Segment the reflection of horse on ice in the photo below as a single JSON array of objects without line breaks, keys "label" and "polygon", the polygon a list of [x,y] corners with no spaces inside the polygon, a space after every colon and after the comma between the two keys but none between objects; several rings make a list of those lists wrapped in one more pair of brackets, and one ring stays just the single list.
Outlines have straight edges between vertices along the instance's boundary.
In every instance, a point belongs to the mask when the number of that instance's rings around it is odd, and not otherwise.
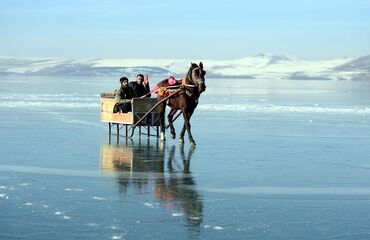
[{"label": "reflection of horse on ice", "polygon": [[205,73],[202,62],[198,64],[192,63],[187,73],[182,80],[176,81],[169,86],[168,83],[170,79],[166,79],[158,83],[154,89],[158,94],[157,100],[150,98],[134,98],[131,104],[132,112],[126,113],[113,113],[114,100],[111,94],[101,93],[101,122],[109,122],[109,133],[111,136],[112,125],[117,125],[117,139],[119,135],[120,124],[126,128],[126,136],[133,136],[135,127],[139,126],[141,131],[141,127],[146,127],[148,136],[150,135],[150,128],[155,126],[158,136],[158,126],[160,126],[161,132],[160,137],[162,141],[166,141],[165,134],[165,111],[166,105],[172,108],[167,118],[171,132],[171,137],[175,139],[176,135],[173,122],[177,117],[173,117],[179,109],[184,117],[184,124],[179,139],[179,143],[184,143],[184,135],[186,130],[187,132],[191,146],[196,144],[192,136],[191,131],[190,119],[194,111],[198,104],[198,100],[201,93],[205,91],[206,87],[205,82]]},{"label": "reflection of horse on ice", "polygon": [[196,183],[190,172],[190,160],[195,149],[191,146],[186,157],[185,154],[183,145],[180,145],[180,153],[183,163],[183,167],[179,172],[175,155],[175,146],[171,146],[167,162],[167,165],[169,173],[169,178],[157,178],[155,184],[155,198],[164,201],[167,209],[173,209],[174,205],[178,205],[180,212],[185,214],[189,226],[194,227],[199,226],[202,221],[202,214],[203,204],[198,193],[195,189]]},{"label": "reflection of horse on ice", "polygon": [[190,147],[187,154],[185,154],[184,145],[179,145],[179,157],[176,153],[176,146],[171,146],[167,149],[164,144],[157,141],[154,145],[150,144],[149,138],[146,144],[141,141],[136,145],[127,138],[125,144],[117,145],[101,145],[101,168],[104,173],[113,172],[116,177],[120,191],[126,198],[133,194],[144,194],[149,192],[153,193],[154,200],[162,202],[167,210],[172,212],[177,211],[187,219],[188,227],[199,227],[202,221],[202,216],[203,204],[200,196],[196,189],[196,183],[190,171],[190,161],[195,148]]}]

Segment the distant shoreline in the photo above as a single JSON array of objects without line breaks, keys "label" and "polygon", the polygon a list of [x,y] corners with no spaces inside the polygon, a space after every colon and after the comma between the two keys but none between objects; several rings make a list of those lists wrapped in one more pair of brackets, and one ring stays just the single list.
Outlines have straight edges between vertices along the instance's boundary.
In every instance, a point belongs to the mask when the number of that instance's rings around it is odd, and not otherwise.
[{"label": "distant shoreline", "polygon": [[[203,60],[203,61],[208,78],[241,79],[283,79],[306,80],[337,80],[370,81],[370,55],[356,58],[343,58],[319,61],[300,59],[295,57],[283,55],[260,54],[255,56],[231,60]],[[133,77],[140,73],[146,73],[150,76],[163,76],[163,78],[172,75],[178,78],[182,77],[191,61],[185,60],[145,59],[89,59],[83,58],[79,59],[39,58],[12,58],[0,57],[0,76],[24,76],[29,77],[34,76],[39,77],[43,76],[54,77],[115,77],[124,76]]]}]

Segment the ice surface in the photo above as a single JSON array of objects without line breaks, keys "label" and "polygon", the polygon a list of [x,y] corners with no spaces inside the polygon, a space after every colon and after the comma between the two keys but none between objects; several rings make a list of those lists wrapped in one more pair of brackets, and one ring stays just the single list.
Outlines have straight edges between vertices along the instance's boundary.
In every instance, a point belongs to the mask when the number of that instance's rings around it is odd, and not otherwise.
[{"label": "ice surface", "polygon": [[[168,135],[167,143],[162,143],[153,137],[135,136],[132,140],[123,138],[107,138],[107,125],[99,122],[99,93],[116,88],[117,80],[97,79],[10,79],[2,77],[0,81],[0,132],[1,136],[0,181],[0,239],[24,238],[31,239],[291,239],[368,239],[370,235],[368,228],[370,205],[370,166],[368,162],[370,139],[370,110],[369,84],[365,82],[278,81],[207,79],[207,90],[201,97],[191,121],[193,134],[198,147],[190,148],[185,134],[185,145],[180,145]],[[174,123],[178,134],[184,121],[180,119]]]}]

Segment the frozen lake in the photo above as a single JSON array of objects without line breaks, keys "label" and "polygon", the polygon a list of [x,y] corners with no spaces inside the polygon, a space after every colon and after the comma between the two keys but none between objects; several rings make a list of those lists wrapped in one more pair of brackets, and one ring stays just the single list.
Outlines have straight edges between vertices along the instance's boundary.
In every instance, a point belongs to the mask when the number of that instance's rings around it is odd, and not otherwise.
[{"label": "frozen lake", "polygon": [[[206,79],[207,89],[202,96],[192,119],[192,132],[198,147],[190,148],[187,139],[183,147],[167,135],[167,142],[163,144],[156,138],[139,137],[108,141],[108,125],[99,122],[99,93],[118,88],[118,79],[101,78],[97,79],[34,77],[0,77],[0,154],[0,239],[366,239],[370,238],[370,95],[370,84],[365,82],[285,80]],[[178,120],[175,125],[178,133],[183,120]]]}]

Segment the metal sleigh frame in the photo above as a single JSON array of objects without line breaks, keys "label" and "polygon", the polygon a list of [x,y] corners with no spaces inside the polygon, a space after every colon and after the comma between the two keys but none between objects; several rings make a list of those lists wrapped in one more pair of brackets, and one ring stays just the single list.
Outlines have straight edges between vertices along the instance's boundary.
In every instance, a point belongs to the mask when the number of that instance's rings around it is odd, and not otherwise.
[{"label": "metal sleigh frame", "polygon": [[[154,136],[159,137],[159,126],[152,126],[148,125],[144,126],[135,126],[134,128],[132,124],[130,124],[118,123],[110,122],[108,123],[109,135],[123,136],[128,137],[133,137],[135,129],[138,127],[139,129],[139,135],[141,135]],[[120,133],[123,127],[124,129],[124,135],[121,135]],[[116,125],[116,129],[115,133],[112,131]],[[151,134],[151,128],[155,134]],[[146,133],[144,133],[142,129],[146,130]]]}]

